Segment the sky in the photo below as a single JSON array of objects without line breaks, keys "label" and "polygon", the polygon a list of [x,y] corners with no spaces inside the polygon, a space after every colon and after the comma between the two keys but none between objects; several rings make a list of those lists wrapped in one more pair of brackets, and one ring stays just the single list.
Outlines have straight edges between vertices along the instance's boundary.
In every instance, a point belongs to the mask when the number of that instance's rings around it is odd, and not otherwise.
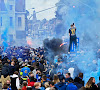
[{"label": "sky", "polygon": [[[37,12],[51,7],[55,6],[56,3],[60,1],[58,0],[30,0],[30,3],[29,0],[26,0],[26,8],[29,12],[30,10],[31,15],[33,10],[30,8],[35,8],[36,13]],[[43,12],[37,13],[37,19],[39,20],[43,20],[44,18],[48,20],[49,20],[55,17],[55,12],[57,8],[56,7],[49,10]]]}]

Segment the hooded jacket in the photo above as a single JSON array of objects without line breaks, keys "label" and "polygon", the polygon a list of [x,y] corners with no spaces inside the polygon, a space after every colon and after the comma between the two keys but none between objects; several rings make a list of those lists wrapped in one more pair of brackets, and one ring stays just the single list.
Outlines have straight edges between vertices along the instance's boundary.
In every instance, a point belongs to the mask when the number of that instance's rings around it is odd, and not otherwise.
[{"label": "hooded jacket", "polygon": [[56,84],[55,83],[55,87],[59,90],[66,90],[67,86],[65,83],[61,82],[60,82]]},{"label": "hooded jacket", "polygon": [[69,83],[69,85],[68,85],[66,90],[78,90],[78,89],[73,83]]}]

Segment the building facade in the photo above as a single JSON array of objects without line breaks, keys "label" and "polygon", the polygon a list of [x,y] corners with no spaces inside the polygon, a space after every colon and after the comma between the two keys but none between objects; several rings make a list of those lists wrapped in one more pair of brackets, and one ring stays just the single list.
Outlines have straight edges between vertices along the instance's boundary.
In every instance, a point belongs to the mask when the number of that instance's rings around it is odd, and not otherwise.
[{"label": "building facade", "polygon": [[[4,0],[0,0],[0,42],[3,38],[6,39],[6,35],[4,38],[5,30],[7,33],[8,29],[7,31],[8,26],[8,22],[7,19],[8,17],[7,16],[8,12],[7,14],[7,9],[5,5]],[[2,42],[1,41],[1,43],[2,43]]]},{"label": "building facade", "polygon": [[2,35],[2,34],[6,32],[7,34],[7,40],[8,42],[12,42],[15,41],[13,42],[25,40],[26,36],[25,27],[25,16],[26,12],[25,7],[25,0],[7,0],[6,4],[4,1],[5,0],[0,0],[0,37],[1,35],[0,40],[1,42],[3,38]]}]

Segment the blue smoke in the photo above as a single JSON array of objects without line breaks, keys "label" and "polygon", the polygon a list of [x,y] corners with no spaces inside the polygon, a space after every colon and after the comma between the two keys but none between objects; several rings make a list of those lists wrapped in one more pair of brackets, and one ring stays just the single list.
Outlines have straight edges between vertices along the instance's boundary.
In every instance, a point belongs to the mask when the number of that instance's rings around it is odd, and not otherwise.
[{"label": "blue smoke", "polygon": [[1,37],[3,41],[4,51],[5,53],[7,46],[8,48],[7,37],[8,29],[6,28],[3,33]]},{"label": "blue smoke", "polygon": [[[75,23],[77,30],[77,35],[80,39],[80,50],[81,54],[80,55],[73,58],[72,59],[74,60],[74,64],[78,66],[78,67],[81,71],[82,72],[84,73],[84,79],[86,83],[88,79],[92,76],[94,76],[95,77],[97,82],[98,82],[99,78],[98,79],[99,74],[94,74],[95,73],[99,71],[98,68],[99,68],[98,59],[96,56],[97,50],[99,49],[100,33],[99,27],[100,23],[100,11],[99,13],[100,7],[100,1],[98,0],[61,0],[55,5],[58,7],[56,13],[56,17],[61,20],[62,20],[64,28],[65,27],[66,27],[66,31],[65,29],[64,31],[62,27],[63,33],[67,32],[68,34],[68,29],[69,29],[71,24],[74,23]],[[95,76],[97,75],[97,77]],[[70,66],[69,67],[70,69]]]}]

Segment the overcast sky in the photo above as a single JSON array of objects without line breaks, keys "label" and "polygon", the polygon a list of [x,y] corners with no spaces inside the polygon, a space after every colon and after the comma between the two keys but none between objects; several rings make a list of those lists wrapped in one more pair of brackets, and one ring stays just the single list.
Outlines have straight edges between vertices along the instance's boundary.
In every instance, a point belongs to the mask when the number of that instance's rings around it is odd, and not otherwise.
[{"label": "overcast sky", "polygon": [[[26,9],[30,11],[32,14],[32,9],[30,8],[35,8],[36,12],[49,8],[55,6],[56,3],[60,1],[58,0],[26,0]],[[55,12],[57,8],[56,7],[47,11],[42,12],[37,14],[37,18],[40,20],[44,19],[45,17],[48,21],[49,20],[55,17]],[[30,1],[30,2],[29,3],[29,1]]]},{"label": "overcast sky", "polygon": [[[30,11],[31,15],[33,10],[30,8],[35,8],[36,12],[49,8],[55,6],[55,5],[58,1],[59,3],[59,0],[26,0],[26,10]],[[55,12],[57,8],[55,7],[55,8],[42,12],[37,14],[37,19],[39,20],[43,20],[45,17],[48,21],[49,20],[55,17]],[[3,0],[6,2],[7,2],[7,0]]]}]

